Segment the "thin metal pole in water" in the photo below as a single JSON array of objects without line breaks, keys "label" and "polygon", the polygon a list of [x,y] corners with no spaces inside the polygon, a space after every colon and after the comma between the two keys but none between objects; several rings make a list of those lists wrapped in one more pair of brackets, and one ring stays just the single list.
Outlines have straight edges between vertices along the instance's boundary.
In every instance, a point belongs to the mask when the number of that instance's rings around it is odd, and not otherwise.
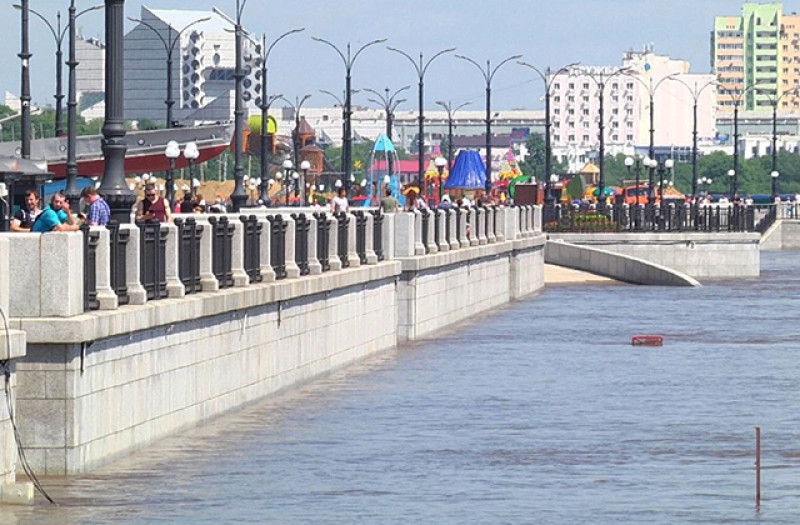
[{"label": "thin metal pole in water", "polygon": [[761,430],[759,426],[755,426],[756,436],[756,509],[760,508],[761,494]]}]

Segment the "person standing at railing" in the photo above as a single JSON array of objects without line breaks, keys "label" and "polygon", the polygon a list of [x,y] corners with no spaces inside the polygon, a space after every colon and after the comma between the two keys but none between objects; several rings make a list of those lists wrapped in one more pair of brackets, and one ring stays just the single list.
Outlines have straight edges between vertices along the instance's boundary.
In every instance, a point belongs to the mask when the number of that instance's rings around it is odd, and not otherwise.
[{"label": "person standing at railing", "polygon": [[51,199],[51,204],[47,206],[36,219],[31,230],[33,232],[43,233],[53,231],[78,231],[80,227],[79,221],[71,212],[68,202],[62,192],[56,192]]},{"label": "person standing at railing", "polygon": [[12,219],[10,229],[13,232],[30,232],[37,217],[42,211],[39,207],[39,196],[37,191],[33,189],[28,189],[24,195],[24,207],[17,212]]},{"label": "person standing at railing", "polygon": [[381,208],[384,213],[396,213],[398,208],[398,203],[397,199],[393,196],[391,188],[387,188],[385,194],[385,198],[381,202]]},{"label": "person standing at railing", "polygon": [[110,208],[106,201],[100,196],[94,186],[86,186],[80,195],[89,206],[89,212],[87,221],[90,226],[106,226],[110,221]]},{"label": "person standing at railing", "polygon": [[331,213],[338,214],[343,212],[345,213],[349,212],[349,204],[346,195],[346,191],[343,187],[338,190],[338,195],[332,198],[330,202],[330,207]]},{"label": "person standing at railing", "polygon": [[171,212],[170,207],[166,200],[160,196],[154,185],[147,185],[145,188],[145,198],[137,204],[136,215],[136,221],[156,220],[163,223],[171,221]]}]

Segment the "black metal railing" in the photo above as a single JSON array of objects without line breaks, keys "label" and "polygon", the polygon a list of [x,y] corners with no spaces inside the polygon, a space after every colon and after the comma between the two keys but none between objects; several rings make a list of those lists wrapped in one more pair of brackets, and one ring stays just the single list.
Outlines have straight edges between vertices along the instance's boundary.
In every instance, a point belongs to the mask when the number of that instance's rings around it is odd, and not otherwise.
[{"label": "black metal railing", "polygon": [[244,270],[247,274],[249,278],[249,283],[255,283],[262,282],[263,278],[261,274],[261,237],[263,225],[255,215],[241,215],[240,220],[243,226],[243,239],[244,243],[243,250],[243,258]]},{"label": "black metal railing", "polygon": [[136,224],[139,229],[140,239],[140,281],[145,290],[148,302],[167,297],[166,282],[166,243],[169,232],[167,228],[162,228],[158,221],[140,221]]},{"label": "black metal railing", "polygon": [[337,254],[341,262],[342,268],[349,268],[348,251],[348,234],[350,217],[345,212],[336,213],[337,222]]},{"label": "black metal railing", "polygon": [[99,303],[97,299],[96,270],[97,262],[97,250],[100,234],[96,231],[91,231],[88,224],[84,224],[81,230],[83,234],[84,288],[84,311],[95,310],[99,309]]},{"label": "black metal railing", "polygon": [[308,241],[310,222],[304,213],[297,213],[291,215],[295,223],[295,261],[300,270],[301,277],[310,273],[309,263]]},{"label": "black metal railing", "polygon": [[430,213],[428,209],[420,209],[421,221],[421,234],[422,244],[424,248],[424,253],[427,254],[430,252],[428,244],[429,240],[429,229]]},{"label": "black metal railing", "polygon": [[330,229],[331,221],[328,217],[327,213],[323,212],[315,212],[313,215],[317,223],[317,257],[320,263],[323,272],[330,271],[330,260],[329,256],[330,252]]},{"label": "black metal railing", "polygon": [[691,205],[680,203],[656,203],[644,205],[613,204],[602,209],[597,209],[587,206],[558,205],[546,207],[542,215],[548,219],[544,224],[545,231],[556,232],[681,232],[692,231],[715,232],[732,232],[755,231],[755,208],[739,204],[705,205]]},{"label": "black metal railing", "polygon": [[373,216],[373,249],[377,257],[378,262],[385,260],[385,256],[383,248],[383,228],[384,216],[379,209],[372,211],[371,212]]},{"label": "black metal railing", "polygon": [[177,218],[173,221],[178,230],[178,264],[179,278],[184,285],[186,294],[193,294],[201,291],[200,278],[200,246],[203,226],[198,224],[194,218],[183,219]]},{"label": "black metal railing", "polygon": [[276,280],[285,279],[287,276],[285,247],[287,223],[280,214],[267,216],[267,218],[270,223],[270,264],[275,274]]},{"label": "black metal railing", "polygon": [[[755,224],[753,230],[763,234],[776,222],[777,216],[777,206],[771,205],[764,216]],[[755,222],[754,217],[753,220]]]},{"label": "black metal railing", "polygon": [[358,210],[353,212],[353,216],[355,217],[356,225],[356,252],[362,265],[367,263],[366,243],[367,229],[367,218],[363,210]]},{"label": "black metal railing", "polygon": [[120,224],[116,221],[110,221],[107,226],[109,233],[111,269],[111,286],[118,298],[118,305],[125,305],[129,304],[130,299],[127,288],[127,276],[126,253],[127,247],[130,237],[130,231],[121,229]]},{"label": "black metal railing", "polygon": [[209,220],[212,238],[212,271],[219,283],[219,289],[233,287],[232,262],[232,251],[235,226],[229,222],[228,218],[224,216],[220,217],[211,216]]},{"label": "black metal railing", "polygon": [[456,238],[456,242],[460,245],[462,234],[461,220],[461,216],[463,212],[460,207],[455,207],[453,210],[455,214],[456,232],[455,231]]}]

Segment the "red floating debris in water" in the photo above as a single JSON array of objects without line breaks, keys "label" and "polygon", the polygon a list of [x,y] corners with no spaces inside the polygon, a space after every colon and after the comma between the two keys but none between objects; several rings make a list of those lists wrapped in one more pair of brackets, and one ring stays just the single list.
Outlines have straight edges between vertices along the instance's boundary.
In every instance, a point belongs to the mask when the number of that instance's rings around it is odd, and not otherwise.
[{"label": "red floating debris in water", "polygon": [[663,339],[664,339],[662,335],[633,335],[631,344],[634,346],[663,346]]}]

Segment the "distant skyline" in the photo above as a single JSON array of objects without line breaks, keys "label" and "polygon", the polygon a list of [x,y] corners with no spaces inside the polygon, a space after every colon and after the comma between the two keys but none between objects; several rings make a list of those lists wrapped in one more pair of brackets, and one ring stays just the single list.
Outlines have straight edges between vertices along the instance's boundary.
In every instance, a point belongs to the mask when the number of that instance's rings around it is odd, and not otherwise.
[{"label": "distant skyline", "polygon": [[[388,42],[365,51],[353,67],[353,88],[395,89],[411,83],[413,89],[399,110],[416,109],[416,75],[410,62],[385,48],[389,44],[417,57],[422,50],[426,58],[449,46],[483,64],[490,58],[494,65],[510,55],[522,54],[524,60],[538,66],[556,68],[575,61],[588,65],[619,65],[623,52],[653,44],[656,53],[688,60],[694,73],[710,71],[710,35],[716,15],[740,15],[742,2],[730,0],[561,0],[557,2],[537,0],[458,0],[408,0],[401,3],[385,0],[345,0],[339,3],[319,0],[308,0],[304,3],[249,0],[244,15],[246,29],[258,35],[266,31],[268,40],[292,28],[305,27],[306,31],[283,40],[270,55],[270,94],[280,93],[289,98],[311,93],[307,106],[331,106],[334,100],[318,92],[322,88],[340,94],[344,88],[344,65],[331,48],[311,40],[311,36],[323,37],[344,49],[349,39],[354,48],[375,38],[388,38]],[[425,108],[434,109],[436,100],[473,101],[472,109],[484,108],[484,80],[475,66],[448,55],[434,61],[425,78]],[[493,83],[493,109],[541,109],[542,84],[535,73],[510,62],[498,72]],[[41,20],[31,16],[32,90],[35,105],[54,104],[55,82],[54,75],[55,47],[52,36]],[[6,49],[0,56],[0,89],[19,95],[20,14],[9,1],[0,11],[0,30],[6,37]],[[142,3],[153,9],[177,9],[210,10],[213,5],[233,15],[235,0],[149,0],[129,0],[125,2],[126,16],[139,17]],[[104,14],[100,11],[83,15],[78,25],[84,36],[104,38]],[[59,8],[65,24],[69,0],[31,0],[31,7],[54,20]],[[370,107],[365,94],[356,94],[353,102]],[[79,10],[95,4],[98,0],[77,0]],[[135,23],[126,22],[126,33]]]}]

